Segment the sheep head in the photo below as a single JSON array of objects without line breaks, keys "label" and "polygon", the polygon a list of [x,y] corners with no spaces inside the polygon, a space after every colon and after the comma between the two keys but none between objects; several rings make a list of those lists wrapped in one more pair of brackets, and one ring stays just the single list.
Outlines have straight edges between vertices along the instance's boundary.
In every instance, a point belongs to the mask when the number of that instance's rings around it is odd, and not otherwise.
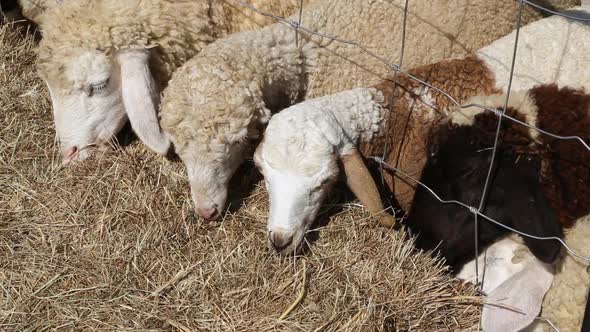
[{"label": "sheep head", "polygon": [[238,167],[242,164],[245,159],[248,148],[247,144],[241,141],[236,141],[225,144],[219,144],[214,146],[210,146],[210,149],[204,149],[197,144],[191,143],[185,148],[178,151],[179,155],[186,167],[190,186],[190,190],[196,213],[207,220],[211,220],[218,219],[221,215],[227,204],[229,182]]},{"label": "sheep head", "polygon": [[[57,135],[60,141],[64,162],[85,159],[90,153],[90,147],[103,145],[114,137],[128,119],[140,140],[157,153],[166,154],[170,146],[170,139],[160,130],[158,115],[160,89],[168,80],[175,69],[213,40],[217,33],[211,30],[208,17],[208,4],[203,2],[176,2],[129,0],[125,1],[113,0],[94,1],[90,0],[66,0],[44,12],[40,26],[43,36],[38,51],[38,71],[50,89]],[[172,18],[165,13],[185,11],[186,16]]]},{"label": "sheep head", "polygon": [[82,160],[89,156],[92,148],[104,146],[119,132],[129,118],[134,130],[142,141],[157,153],[166,154],[170,145],[168,138],[160,130],[157,115],[157,106],[159,102],[159,91],[149,69],[149,50],[139,48],[119,51],[113,54],[91,49],[79,49],[71,50],[69,55],[43,63],[38,68],[50,91],[56,130],[64,163],[74,160]]},{"label": "sheep head", "polygon": [[361,154],[357,147],[359,140],[369,140],[377,135],[385,112],[381,105],[384,96],[375,89],[354,89],[306,101],[291,107],[276,115],[271,119],[262,142],[255,153],[254,160],[264,175],[270,198],[270,209],[268,227],[270,241],[277,251],[289,253],[298,251],[306,233],[316,218],[319,209],[336,181],[342,167],[348,186],[370,213],[380,216],[379,222],[391,228],[395,219],[384,211],[380,195]]},{"label": "sheep head", "polygon": [[[272,118],[263,141],[259,146],[254,156],[254,161],[264,176],[266,187],[269,193],[270,207],[267,227],[270,243],[278,252],[286,254],[298,252],[307,232],[314,222],[322,204],[338,178],[339,170],[337,154],[332,144],[316,132],[295,127],[287,128],[295,123],[288,121],[276,121]],[[288,110],[274,117],[288,117],[294,114]],[[272,144],[276,142],[282,142],[286,144]],[[278,126],[273,126],[274,120]]]},{"label": "sheep head", "polygon": [[197,214],[206,219],[217,219],[226,207],[227,203],[229,181],[237,169],[253,151],[252,141],[258,139],[262,126],[268,122],[270,111],[264,107],[256,83],[248,80],[234,81],[226,76],[228,71],[216,68],[208,61],[200,62],[200,57],[196,57],[178,70],[173,76],[162,100],[162,126],[171,139],[176,152],[186,167],[191,188],[191,193]]},{"label": "sheep head", "polygon": [[[267,226],[270,243],[278,252],[288,254],[299,250],[307,232],[314,221],[323,202],[335,183],[339,173],[337,157],[333,150],[316,151],[315,155],[309,154],[302,158],[294,158],[293,147],[269,147],[273,144],[262,144],[254,156],[256,164],[264,176],[266,187],[269,193],[270,207]],[[306,144],[301,151],[305,150]]]}]

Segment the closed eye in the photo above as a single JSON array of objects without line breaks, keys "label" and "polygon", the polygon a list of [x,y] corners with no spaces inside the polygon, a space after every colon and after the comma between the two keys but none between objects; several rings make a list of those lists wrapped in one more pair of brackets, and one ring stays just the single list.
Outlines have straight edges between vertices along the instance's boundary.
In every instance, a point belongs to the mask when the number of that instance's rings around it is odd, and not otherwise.
[{"label": "closed eye", "polygon": [[108,87],[109,81],[109,79],[107,79],[99,83],[92,84],[90,85],[89,94],[91,96],[95,93],[104,90]]}]

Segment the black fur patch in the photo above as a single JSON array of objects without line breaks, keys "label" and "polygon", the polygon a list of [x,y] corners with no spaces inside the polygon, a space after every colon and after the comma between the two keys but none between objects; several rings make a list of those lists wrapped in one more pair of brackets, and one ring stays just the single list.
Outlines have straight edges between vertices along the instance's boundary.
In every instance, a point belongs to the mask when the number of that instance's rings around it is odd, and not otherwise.
[{"label": "black fur patch", "polygon": [[[562,230],[554,212],[544,195],[540,181],[541,157],[530,148],[530,140],[525,132],[505,120],[505,122],[484,208],[482,212],[500,223],[530,234],[543,237],[555,236],[562,237]],[[478,208],[490,164],[497,120],[495,114],[483,113],[477,116],[473,126],[456,126],[447,124],[434,128],[429,141],[429,156],[420,180],[432,189],[445,200],[456,200]],[[474,214],[465,208],[455,204],[442,204],[424,188],[418,187],[407,222],[410,231],[418,235],[416,244],[418,248],[429,250],[436,249],[456,272],[465,263],[475,258],[475,228]],[[536,240],[524,237],[525,242],[537,258],[544,262],[554,262],[561,248],[560,242]],[[479,250],[491,244],[509,231],[479,217]]]}]

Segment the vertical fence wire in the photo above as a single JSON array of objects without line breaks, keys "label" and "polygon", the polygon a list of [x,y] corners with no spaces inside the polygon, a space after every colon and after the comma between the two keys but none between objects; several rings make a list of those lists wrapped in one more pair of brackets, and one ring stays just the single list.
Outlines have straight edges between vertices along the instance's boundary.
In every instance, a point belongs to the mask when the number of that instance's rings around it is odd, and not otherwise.
[{"label": "vertical fence wire", "polygon": [[[480,200],[478,210],[480,213],[484,209],[490,182],[495,163],[501,129],[502,121],[507,109],[512,86],[516,61],[520,31],[522,20],[522,13],[524,5],[523,0],[519,0],[519,7],[518,11],[514,45],[506,96],[503,108],[499,116],[496,130],[493,148],[489,168]],[[475,230],[475,257],[479,257],[479,234],[478,230],[479,222],[477,214],[474,214]],[[479,283],[479,278],[478,259],[475,260],[476,276],[476,282]],[[484,263],[484,270],[485,268],[485,261]]]},{"label": "vertical fence wire", "polygon": [[[390,148],[390,136],[391,132],[390,127],[392,118],[395,113],[394,111],[395,107],[395,92],[397,88],[397,78],[398,74],[403,67],[407,30],[407,23],[409,0],[405,0],[403,18],[402,32],[400,50],[399,62],[397,67],[392,67],[393,74],[392,83],[392,92],[389,104],[389,113],[385,120],[384,131],[385,129],[385,144],[383,151],[382,158],[384,159],[388,153]],[[381,184],[385,186],[385,179],[382,165],[379,165],[380,171]],[[393,203],[389,197],[387,197],[388,203],[392,210],[392,214],[396,214],[393,208]],[[400,145],[400,152],[401,150],[401,143]]]},{"label": "vertical fence wire", "polygon": [[[390,63],[383,57],[370,50],[358,42],[344,39],[337,36],[329,35],[309,29],[302,25],[303,7],[303,0],[300,0],[298,21],[296,22],[265,12],[242,0],[232,0],[261,15],[272,18],[279,22],[288,25],[296,31],[296,42],[299,47],[299,31],[329,39],[336,42],[357,47],[370,56],[386,65],[392,72],[393,76],[392,89],[393,89],[389,107],[390,112],[395,111],[395,91],[397,87],[397,77],[400,72],[408,78],[443,95],[457,107],[461,109],[476,107],[493,113],[498,117],[498,121],[491,158],[482,194],[477,208],[455,200],[447,200],[442,198],[428,186],[394,166],[387,163],[385,159],[390,149],[390,130],[392,114],[388,114],[384,127],[386,137],[383,153],[381,157],[374,156],[369,158],[377,162],[381,170],[381,182],[384,183],[383,170],[387,170],[403,176],[430,192],[437,200],[444,204],[457,204],[467,209],[474,214],[475,230],[475,260],[476,284],[480,290],[483,285],[479,283],[479,266],[478,262],[479,252],[479,217],[483,219],[516,234],[533,239],[558,241],[567,251],[571,255],[590,263],[590,258],[580,254],[572,249],[561,239],[557,237],[542,237],[529,234],[502,224],[484,214],[486,199],[495,164],[501,130],[502,122],[505,119],[534,130],[542,134],[561,140],[576,140],[590,152],[590,145],[578,136],[567,136],[557,135],[517,119],[506,114],[514,76],[524,5],[529,5],[543,11],[569,19],[584,22],[590,22],[590,18],[577,17],[553,11],[536,4],[528,0],[516,0],[519,4],[516,20],[515,38],[509,78],[503,109],[498,109],[476,104],[462,104],[450,94],[415,76],[403,69],[403,65],[407,30],[407,23],[409,0],[405,0],[402,31],[400,55],[398,64]],[[543,318],[537,318],[549,323],[555,330],[559,331],[553,323]],[[483,269],[485,274],[485,259]]]}]

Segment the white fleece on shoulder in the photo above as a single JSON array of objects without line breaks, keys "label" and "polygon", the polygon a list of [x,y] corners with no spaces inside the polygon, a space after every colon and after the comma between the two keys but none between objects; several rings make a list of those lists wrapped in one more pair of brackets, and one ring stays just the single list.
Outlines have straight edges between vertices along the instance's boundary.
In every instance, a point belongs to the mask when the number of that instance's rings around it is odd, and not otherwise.
[{"label": "white fleece on shoulder", "polygon": [[324,163],[335,155],[342,155],[350,153],[361,140],[369,140],[379,133],[383,116],[384,110],[381,104],[384,99],[380,91],[372,88],[358,88],[306,101],[291,107],[272,117],[266,130],[264,140],[260,149],[262,158],[272,167],[277,170],[290,170],[305,174],[307,170],[311,171],[317,169],[317,165]]}]

